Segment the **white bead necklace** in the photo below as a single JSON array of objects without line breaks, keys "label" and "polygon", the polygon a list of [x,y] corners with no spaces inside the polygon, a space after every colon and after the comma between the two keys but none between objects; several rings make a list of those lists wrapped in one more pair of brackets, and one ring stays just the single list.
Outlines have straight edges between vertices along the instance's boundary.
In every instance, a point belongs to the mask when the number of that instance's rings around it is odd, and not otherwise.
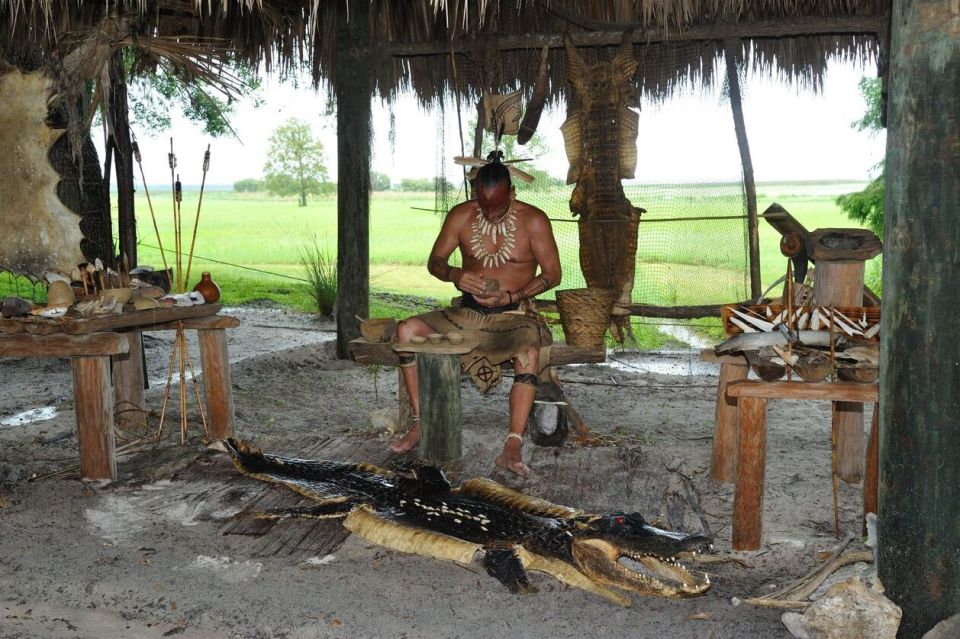
[{"label": "white bead necklace", "polygon": [[[476,259],[480,260],[485,268],[498,268],[510,259],[515,243],[516,220],[515,209],[511,206],[505,214],[495,221],[488,221],[479,207],[472,226],[471,250]],[[483,236],[489,236],[492,245],[496,247],[498,234],[501,239],[498,249],[495,253],[490,253],[483,244]]]}]

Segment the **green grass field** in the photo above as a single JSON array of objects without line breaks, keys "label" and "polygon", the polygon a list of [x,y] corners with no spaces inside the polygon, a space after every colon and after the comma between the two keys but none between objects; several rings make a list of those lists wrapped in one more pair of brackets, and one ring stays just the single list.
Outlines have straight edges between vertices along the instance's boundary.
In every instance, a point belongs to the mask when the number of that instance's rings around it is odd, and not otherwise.
[{"label": "green grass field", "polygon": [[[335,255],[337,231],[336,197],[311,198],[307,207],[298,207],[295,199],[209,190],[203,197],[190,277],[191,287],[203,271],[210,271],[223,290],[223,301],[231,305],[265,297],[302,310],[312,310],[300,257],[315,242],[331,256]],[[697,304],[740,299],[744,287],[742,224],[739,220],[705,224],[656,222],[660,219],[694,216],[743,214],[738,199],[728,194],[691,196],[685,187],[657,186],[657,200],[627,191],[633,202],[649,208],[640,226],[636,290],[655,291],[644,302],[658,304]],[[370,228],[371,292],[447,300],[456,293],[452,285],[435,280],[427,272],[424,264],[443,219],[434,210],[434,193],[376,192],[372,196]],[[860,188],[860,184],[820,182],[758,184],[758,208],[761,213],[774,201],[782,205],[809,229],[857,226],[836,207],[835,195]],[[564,264],[564,288],[583,286],[577,255],[576,224],[571,224],[566,205],[569,189],[525,196],[521,188],[520,198],[542,206],[553,219]],[[783,274],[787,262],[779,252],[779,234],[760,220],[761,273],[765,287]],[[146,197],[141,188],[136,202],[140,235],[139,263],[161,267],[162,261]],[[173,264],[174,228],[170,191],[151,193],[156,222],[169,264]],[[181,206],[181,247],[188,252],[200,193],[186,191]],[[405,316],[411,309],[376,299],[371,300],[371,315]],[[722,225],[725,239],[717,240],[716,232]],[[9,278],[0,288],[10,289]]]}]

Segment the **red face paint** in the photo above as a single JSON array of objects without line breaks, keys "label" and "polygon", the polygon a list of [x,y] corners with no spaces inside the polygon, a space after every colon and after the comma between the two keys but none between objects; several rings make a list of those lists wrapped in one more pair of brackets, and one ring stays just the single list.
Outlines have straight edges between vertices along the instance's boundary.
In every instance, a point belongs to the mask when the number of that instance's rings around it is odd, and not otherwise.
[{"label": "red face paint", "polygon": [[480,187],[477,191],[477,201],[481,209],[488,219],[494,219],[501,216],[506,213],[510,205],[511,193],[511,187],[504,185],[496,185],[492,187]]}]

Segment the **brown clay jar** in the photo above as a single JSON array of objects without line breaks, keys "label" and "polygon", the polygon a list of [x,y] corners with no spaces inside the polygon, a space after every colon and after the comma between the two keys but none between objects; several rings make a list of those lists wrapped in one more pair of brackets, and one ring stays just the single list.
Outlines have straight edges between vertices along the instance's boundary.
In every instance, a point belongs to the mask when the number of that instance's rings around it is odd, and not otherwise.
[{"label": "brown clay jar", "polygon": [[213,281],[209,272],[203,272],[200,280],[193,289],[193,290],[201,293],[206,303],[212,303],[216,302],[220,299],[221,291],[218,285]]}]

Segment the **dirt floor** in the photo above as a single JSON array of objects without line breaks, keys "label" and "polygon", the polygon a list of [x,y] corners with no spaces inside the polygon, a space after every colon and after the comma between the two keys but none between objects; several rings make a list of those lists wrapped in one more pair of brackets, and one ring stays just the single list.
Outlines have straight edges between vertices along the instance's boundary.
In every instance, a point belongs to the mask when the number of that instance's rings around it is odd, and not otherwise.
[{"label": "dirt floor", "polygon": [[[253,518],[252,512],[298,501],[282,489],[238,476],[224,455],[203,449],[196,403],[190,402],[191,429],[188,444],[180,446],[175,406],[160,448],[120,456],[120,480],[107,485],[79,482],[69,361],[0,358],[0,638],[134,637],[465,637],[787,637],[778,610],[751,607],[739,601],[783,585],[817,565],[817,552],[834,547],[828,402],[770,402],[763,549],[753,553],[730,552],[733,487],[708,480],[717,371],[688,352],[648,357],[614,353],[612,364],[563,367],[564,390],[603,445],[585,448],[568,442],[561,450],[524,445],[533,478],[520,482],[495,470],[493,462],[505,434],[507,384],[484,396],[463,383],[464,460],[449,469],[454,484],[470,476],[488,476],[538,497],[591,511],[635,510],[665,526],[714,535],[716,561],[693,566],[710,574],[713,587],[706,595],[686,601],[634,596],[632,608],[621,608],[597,596],[564,586],[546,574],[534,574],[540,593],[513,596],[475,562],[471,567],[391,551],[346,534],[336,521],[267,523]],[[228,334],[238,435],[273,453],[394,463],[385,450],[391,436],[372,412],[397,408],[396,370],[335,359],[333,325],[268,306],[229,309],[243,324]],[[156,428],[173,334],[149,333],[144,339],[151,383],[143,433]],[[840,512],[843,535],[860,535],[861,487],[840,483]],[[122,433],[128,450],[143,450],[136,433]]]}]

